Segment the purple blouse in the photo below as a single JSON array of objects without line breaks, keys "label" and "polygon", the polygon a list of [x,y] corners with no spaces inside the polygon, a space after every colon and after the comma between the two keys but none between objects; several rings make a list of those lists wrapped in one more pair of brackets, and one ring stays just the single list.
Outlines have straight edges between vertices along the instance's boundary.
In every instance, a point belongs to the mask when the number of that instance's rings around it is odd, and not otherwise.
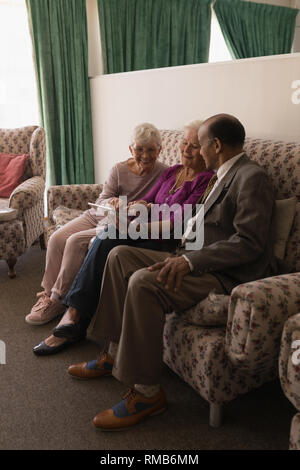
[{"label": "purple blouse", "polygon": [[[213,171],[206,171],[198,174],[193,181],[187,181],[171,195],[170,192],[175,183],[177,170],[184,167],[180,164],[177,164],[164,171],[151,189],[143,198],[143,200],[157,204],[166,204],[171,207],[175,203],[180,205],[182,212],[184,204],[190,204],[194,206],[199,200],[205,191],[210,180],[214,173]],[[174,224],[174,213],[172,211],[170,215],[170,219]]]}]

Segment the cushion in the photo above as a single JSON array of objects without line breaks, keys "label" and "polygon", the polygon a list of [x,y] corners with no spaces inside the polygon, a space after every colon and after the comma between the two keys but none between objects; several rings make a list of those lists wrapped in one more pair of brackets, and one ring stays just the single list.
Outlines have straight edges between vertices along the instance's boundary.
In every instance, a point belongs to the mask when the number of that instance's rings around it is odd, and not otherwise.
[{"label": "cushion", "polygon": [[22,182],[22,178],[27,160],[28,160],[29,156],[28,154],[19,155],[9,154],[0,153],[0,197],[4,198],[8,198],[16,187]]},{"label": "cushion", "polygon": [[83,213],[83,211],[76,209],[71,209],[64,206],[58,206],[54,211],[52,216],[55,223],[58,227],[60,227],[79,216]]},{"label": "cushion", "polygon": [[0,222],[8,221],[13,220],[17,217],[17,210],[12,208],[8,208],[4,209],[0,209]]},{"label": "cushion", "polygon": [[296,205],[297,201],[295,197],[287,199],[279,200],[276,201],[274,221],[274,228],[275,232],[274,241],[274,253],[277,258],[282,259],[284,258],[286,245],[291,229],[293,222],[296,210]]},{"label": "cushion", "polygon": [[212,291],[207,297],[196,305],[184,312],[181,316],[189,323],[200,326],[222,326],[227,324],[228,310],[230,296],[218,294]]},{"label": "cushion", "polygon": [[0,210],[9,208],[9,198],[0,198]]}]

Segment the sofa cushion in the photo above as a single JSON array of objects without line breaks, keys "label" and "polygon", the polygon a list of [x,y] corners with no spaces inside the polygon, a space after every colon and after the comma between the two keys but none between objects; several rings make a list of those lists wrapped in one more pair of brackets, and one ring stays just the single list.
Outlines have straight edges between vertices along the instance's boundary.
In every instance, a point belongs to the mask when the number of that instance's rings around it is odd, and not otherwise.
[{"label": "sofa cushion", "polygon": [[181,158],[180,145],[184,136],[184,132],[180,130],[161,130],[162,142],[162,149],[159,155],[158,159],[160,161],[168,166],[171,166],[175,164],[181,163]]},{"label": "sofa cushion", "polygon": [[204,300],[203,300],[196,305],[184,312],[181,316],[186,321],[190,324],[202,326],[219,326],[226,325],[227,321],[228,313],[228,309],[230,296],[222,295],[211,292]]},{"label": "sofa cushion", "polygon": [[9,206],[9,198],[0,198],[0,210],[7,209]]},{"label": "sofa cushion", "polygon": [[58,206],[54,211],[52,216],[55,223],[58,227],[60,227],[79,216],[83,213],[83,211],[76,209],[71,209],[64,206]]},{"label": "sofa cushion", "polygon": [[285,253],[286,245],[291,229],[295,215],[297,201],[295,197],[287,199],[279,200],[276,201],[274,224],[275,235],[274,248],[274,252],[276,257],[283,260]]},{"label": "sofa cushion", "polygon": [[3,208],[5,209],[0,209],[0,222],[5,222],[16,219],[18,211],[16,209],[10,208]]},{"label": "sofa cushion", "polygon": [[300,201],[300,174],[299,170],[300,160],[300,142],[291,142],[275,141],[267,139],[262,139],[246,138],[244,148],[249,157],[255,161],[266,170],[274,186],[276,199],[282,199],[295,196]]},{"label": "sofa cushion", "polygon": [[17,155],[0,153],[0,197],[4,198],[8,198],[11,194],[14,189],[21,183],[26,163],[29,157],[28,154]]}]

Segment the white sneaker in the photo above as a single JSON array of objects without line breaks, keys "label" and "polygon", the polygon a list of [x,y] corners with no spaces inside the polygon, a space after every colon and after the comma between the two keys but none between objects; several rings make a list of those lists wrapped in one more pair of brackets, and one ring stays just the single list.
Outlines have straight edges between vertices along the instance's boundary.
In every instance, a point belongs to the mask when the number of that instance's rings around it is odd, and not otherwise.
[{"label": "white sneaker", "polygon": [[32,308],[30,313],[25,318],[26,322],[32,325],[41,325],[45,324],[49,322],[53,319],[62,314],[63,314],[66,308],[60,301],[56,300],[51,300],[49,296],[43,291],[37,294],[38,300]]}]

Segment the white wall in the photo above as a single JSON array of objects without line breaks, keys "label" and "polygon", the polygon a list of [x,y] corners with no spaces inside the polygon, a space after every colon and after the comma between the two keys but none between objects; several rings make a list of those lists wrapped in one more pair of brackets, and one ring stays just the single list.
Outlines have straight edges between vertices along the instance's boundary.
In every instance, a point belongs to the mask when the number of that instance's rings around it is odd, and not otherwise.
[{"label": "white wall", "polygon": [[206,118],[217,113],[226,112],[237,116],[244,123],[248,135],[288,140],[300,140],[300,106],[292,103],[291,96],[293,91],[291,85],[294,80],[300,80],[300,54],[293,54],[253,59],[247,59],[222,63],[195,65],[99,76],[91,80],[91,88],[96,182],[103,182],[113,164],[128,157],[128,146],[131,129],[137,124],[144,121],[152,122],[160,128],[180,128],[187,121],[193,119]]}]

